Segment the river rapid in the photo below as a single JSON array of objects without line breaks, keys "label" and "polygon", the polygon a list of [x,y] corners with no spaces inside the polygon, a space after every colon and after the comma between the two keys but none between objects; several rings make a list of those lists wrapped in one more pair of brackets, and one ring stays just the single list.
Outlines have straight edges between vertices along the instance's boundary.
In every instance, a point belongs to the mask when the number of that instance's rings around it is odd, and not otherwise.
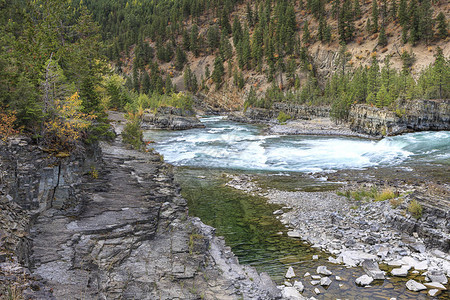
[{"label": "river rapid", "polygon": [[[355,299],[410,299],[418,296],[427,298],[426,294],[411,293],[405,289],[405,282],[410,278],[393,278],[374,283],[371,289],[354,285],[354,279],[365,273],[359,268],[348,269],[327,262],[328,255],[313,249],[298,239],[289,238],[286,234],[286,229],[272,214],[279,206],[268,204],[263,197],[249,195],[225,185],[229,176],[252,174],[269,187],[283,190],[318,191],[335,189],[343,184],[337,181],[333,182],[325,180],[329,175],[347,170],[354,172],[369,172],[376,169],[401,169],[404,173],[413,172],[414,167],[426,165],[444,172],[450,165],[450,132],[420,132],[385,138],[379,141],[342,137],[265,135],[263,126],[236,123],[215,116],[201,118],[206,128],[177,131],[152,130],[144,133],[145,140],[150,141],[149,147],[153,148],[163,155],[166,161],[176,166],[175,175],[182,188],[182,194],[188,201],[190,214],[201,218],[203,222],[216,228],[218,234],[224,236],[227,243],[243,264],[249,264],[261,271],[268,272],[278,284],[283,283],[287,266],[293,266],[297,274],[314,273],[317,266],[326,265],[333,273],[344,278],[343,283],[333,282],[324,294],[314,295],[305,278],[305,296],[314,296],[319,299],[326,299],[344,297]],[[314,253],[321,257],[316,261],[311,260]]]}]

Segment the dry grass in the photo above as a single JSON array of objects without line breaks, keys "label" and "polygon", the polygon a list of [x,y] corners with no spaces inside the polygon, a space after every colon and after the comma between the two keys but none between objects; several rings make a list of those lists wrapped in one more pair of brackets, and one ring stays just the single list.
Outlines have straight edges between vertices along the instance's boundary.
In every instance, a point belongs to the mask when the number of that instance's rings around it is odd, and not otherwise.
[{"label": "dry grass", "polygon": [[408,207],[408,211],[414,218],[419,219],[422,215],[422,206],[417,200],[413,200],[409,203]]}]

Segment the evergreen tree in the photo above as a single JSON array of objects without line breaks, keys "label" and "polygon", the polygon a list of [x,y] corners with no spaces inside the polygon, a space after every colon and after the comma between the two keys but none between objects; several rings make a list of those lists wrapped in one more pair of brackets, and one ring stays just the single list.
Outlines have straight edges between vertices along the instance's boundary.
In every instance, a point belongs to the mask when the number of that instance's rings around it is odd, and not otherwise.
[{"label": "evergreen tree", "polygon": [[176,70],[181,71],[184,67],[184,63],[185,65],[187,58],[186,60],[186,55],[183,50],[179,47],[176,49],[175,60],[175,66]]},{"label": "evergreen tree", "polygon": [[250,27],[252,27],[254,25],[254,21],[253,12],[251,7],[250,2],[247,2],[246,13],[247,21]]},{"label": "evergreen tree", "polygon": [[229,41],[227,34],[223,31],[222,31],[220,43],[220,48],[219,48],[221,56],[222,56],[224,60],[227,60],[231,58],[232,56],[232,47]]},{"label": "evergreen tree", "polygon": [[438,15],[436,20],[437,22],[438,35],[441,39],[445,39],[447,37],[448,33],[448,28],[446,18],[443,12],[441,11]]},{"label": "evergreen tree", "polygon": [[392,0],[391,3],[390,11],[390,15],[392,18],[392,20],[396,20],[397,18],[397,0]]},{"label": "evergreen tree", "polygon": [[400,24],[404,27],[408,25],[407,24],[409,20],[409,18],[407,10],[407,4],[406,0],[400,0],[400,2],[398,12],[398,16]]},{"label": "evergreen tree", "polygon": [[372,0],[372,32],[374,33],[378,32],[378,19],[379,15],[378,8],[377,0]]},{"label": "evergreen tree", "polygon": [[438,47],[437,52],[435,56],[435,61],[433,67],[433,81],[437,87],[438,91],[438,95],[439,99],[444,99],[450,97],[450,62],[444,57],[442,49]]},{"label": "evergreen tree", "polygon": [[421,37],[421,39],[424,39],[427,45],[428,45],[431,40],[433,36],[433,22],[432,15],[433,13],[430,0],[422,0],[420,8],[419,25],[419,29]]},{"label": "evergreen tree", "polygon": [[198,57],[200,52],[199,46],[200,48],[199,41],[199,36],[198,38],[199,30],[197,24],[194,23],[192,26],[190,34],[190,49],[195,56]]},{"label": "evergreen tree", "polygon": [[[370,94],[368,95],[372,94],[372,97],[375,97],[379,87],[379,66],[377,58],[374,56],[372,60],[370,68],[368,72],[367,87],[367,92]],[[373,99],[371,103],[375,102]]]},{"label": "evergreen tree", "polygon": [[361,18],[361,11],[360,4],[359,0],[354,0],[354,4],[353,6],[354,14],[353,12],[354,18],[354,20],[359,20],[357,19]]},{"label": "evergreen tree", "polygon": [[164,86],[165,94],[169,94],[173,92],[174,92],[174,87],[171,79],[170,76],[166,76],[165,83],[165,88]]},{"label": "evergreen tree", "polygon": [[410,28],[409,41],[414,45],[419,40],[421,36],[420,29],[420,16],[418,7],[417,0],[411,0],[409,10],[409,30]]},{"label": "evergreen tree", "polygon": [[310,43],[310,39],[311,39],[308,25],[308,21],[305,21],[303,28],[303,35],[302,40],[304,44],[308,44]]},{"label": "evergreen tree", "polygon": [[251,48],[251,53],[257,65],[257,66],[261,66],[262,64],[264,52],[263,51],[263,35],[261,27],[258,24],[255,28],[254,33],[252,37]]},{"label": "evergreen tree", "polygon": [[352,40],[353,38],[354,29],[353,18],[353,14],[351,0],[345,0],[341,9],[339,18],[338,23],[338,30],[340,35],[340,39],[342,43],[347,43],[347,42]]},{"label": "evergreen tree", "polygon": [[383,47],[387,46],[388,42],[387,40],[387,36],[385,32],[385,28],[383,25],[380,30],[380,33],[378,39],[378,46],[379,44],[382,48]]},{"label": "evergreen tree", "polygon": [[187,30],[185,29],[183,29],[182,38],[183,36],[183,47],[185,51],[189,51],[190,49],[190,36]]},{"label": "evergreen tree", "polygon": [[232,27],[233,41],[235,47],[237,48],[237,46],[239,43],[242,37],[242,29],[241,24],[238,18],[236,17],[235,16]]},{"label": "evergreen tree", "polygon": [[207,41],[208,45],[212,51],[219,47],[220,41],[220,33],[219,29],[217,25],[216,25],[209,27],[207,34]]},{"label": "evergreen tree", "polygon": [[141,92],[145,94],[149,94],[150,90],[150,77],[146,71],[143,72],[142,81],[142,87]]},{"label": "evergreen tree", "polygon": [[218,88],[221,84],[223,80],[224,72],[224,68],[222,59],[220,56],[216,56],[214,63],[214,69],[212,75],[213,82],[217,84],[216,85]]},{"label": "evergreen tree", "polygon": [[389,105],[391,101],[390,101],[388,92],[387,91],[385,86],[383,85],[382,84],[378,92],[377,91],[376,102],[377,107],[383,107]]}]

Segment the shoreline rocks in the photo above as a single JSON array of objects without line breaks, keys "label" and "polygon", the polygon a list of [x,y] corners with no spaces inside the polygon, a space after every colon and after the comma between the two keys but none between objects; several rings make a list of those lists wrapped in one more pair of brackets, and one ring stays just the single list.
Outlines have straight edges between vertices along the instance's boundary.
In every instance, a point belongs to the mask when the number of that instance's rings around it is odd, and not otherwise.
[{"label": "shoreline rocks", "polygon": [[159,107],[156,112],[148,111],[148,110],[143,114],[142,119],[141,128],[145,130],[154,129],[183,130],[195,128],[203,128],[206,126],[200,122],[193,111],[170,107]]}]

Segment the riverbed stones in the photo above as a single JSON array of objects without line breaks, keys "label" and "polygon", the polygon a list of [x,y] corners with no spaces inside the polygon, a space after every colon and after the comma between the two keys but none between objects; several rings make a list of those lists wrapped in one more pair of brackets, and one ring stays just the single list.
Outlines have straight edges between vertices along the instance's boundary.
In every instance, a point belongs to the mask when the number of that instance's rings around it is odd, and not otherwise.
[{"label": "riverbed stones", "polygon": [[295,287],[284,287],[282,291],[282,295],[285,299],[294,300],[300,300],[305,299]]},{"label": "riverbed stones", "polygon": [[363,275],[359,277],[355,280],[355,283],[362,286],[366,286],[372,283],[373,282],[373,278],[367,275]]},{"label": "riverbed stones", "polygon": [[412,279],[406,283],[406,287],[410,290],[416,292],[427,289],[426,286]]},{"label": "riverbed stones", "polygon": [[433,297],[434,297],[440,294],[442,292],[438,289],[432,289],[428,291],[428,294]]},{"label": "riverbed stones", "polygon": [[361,264],[362,267],[366,274],[376,280],[382,280],[385,278],[384,273],[384,272],[380,270],[378,265],[377,263],[372,261],[373,260],[369,260],[365,259]]},{"label": "riverbed stones", "polygon": [[293,287],[295,287],[299,292],[303,292],[304,288],[304,286],[302,282],[300,281],[294,281]]},{"label": "riverbed stones", "polygon": [[289,279],[294,278],[296,276],[293,268],[292,267],[291,265],[288,269],[287,273],[286,273],[285,277]]},{"label": "riverbed stones", "polygon": [[326,266],[318,266],[316,270],[317,273],[323,275],[327,276],[332,275],[332,272],[329,270],[328,270]]},{"label": "riverbed stones", "polygon": [[298,238],[302,237],[301,236],[300,232],[296,231],[288,231],[287,234],[289,237]]},{"label": "riverbed stones", "polygon": [[311,278],[315,280],[320,280],[321,278],[321,276],[319,275],[312,275]]},{"label": "riverbed stones", "polygon": [[315,288],[314,291],[316,295],[319,295],[321,293],[319,289],[317,288]]},{"label": "riverbed stones", "polygon": [[426,275],[429,280],[433,282],[437,282],[446,285],[448,282],[448,280],[443,271],[439,269],[435,268],[430,268],[427,273],[427,275]]},{"label": "riverbed stones", "polygon": [[408,272],[410,268],[411,267],[406,265],[399,268],[396,268],[391,270],[391,274],[394,276],[405,277],[408,275]]},{"label": "riverbed stones", "polygon": [[322,286],[329,286],[332,282],[330,278],[328,277],[323,277],[322,279],[321,277],[320,284]]},{"label": "riverbed stones", "polygon": [[427,282],[429,283],[424,283],[425,286],[430,289],[447,290],[446,287],[442,284],[438,282]]}]

